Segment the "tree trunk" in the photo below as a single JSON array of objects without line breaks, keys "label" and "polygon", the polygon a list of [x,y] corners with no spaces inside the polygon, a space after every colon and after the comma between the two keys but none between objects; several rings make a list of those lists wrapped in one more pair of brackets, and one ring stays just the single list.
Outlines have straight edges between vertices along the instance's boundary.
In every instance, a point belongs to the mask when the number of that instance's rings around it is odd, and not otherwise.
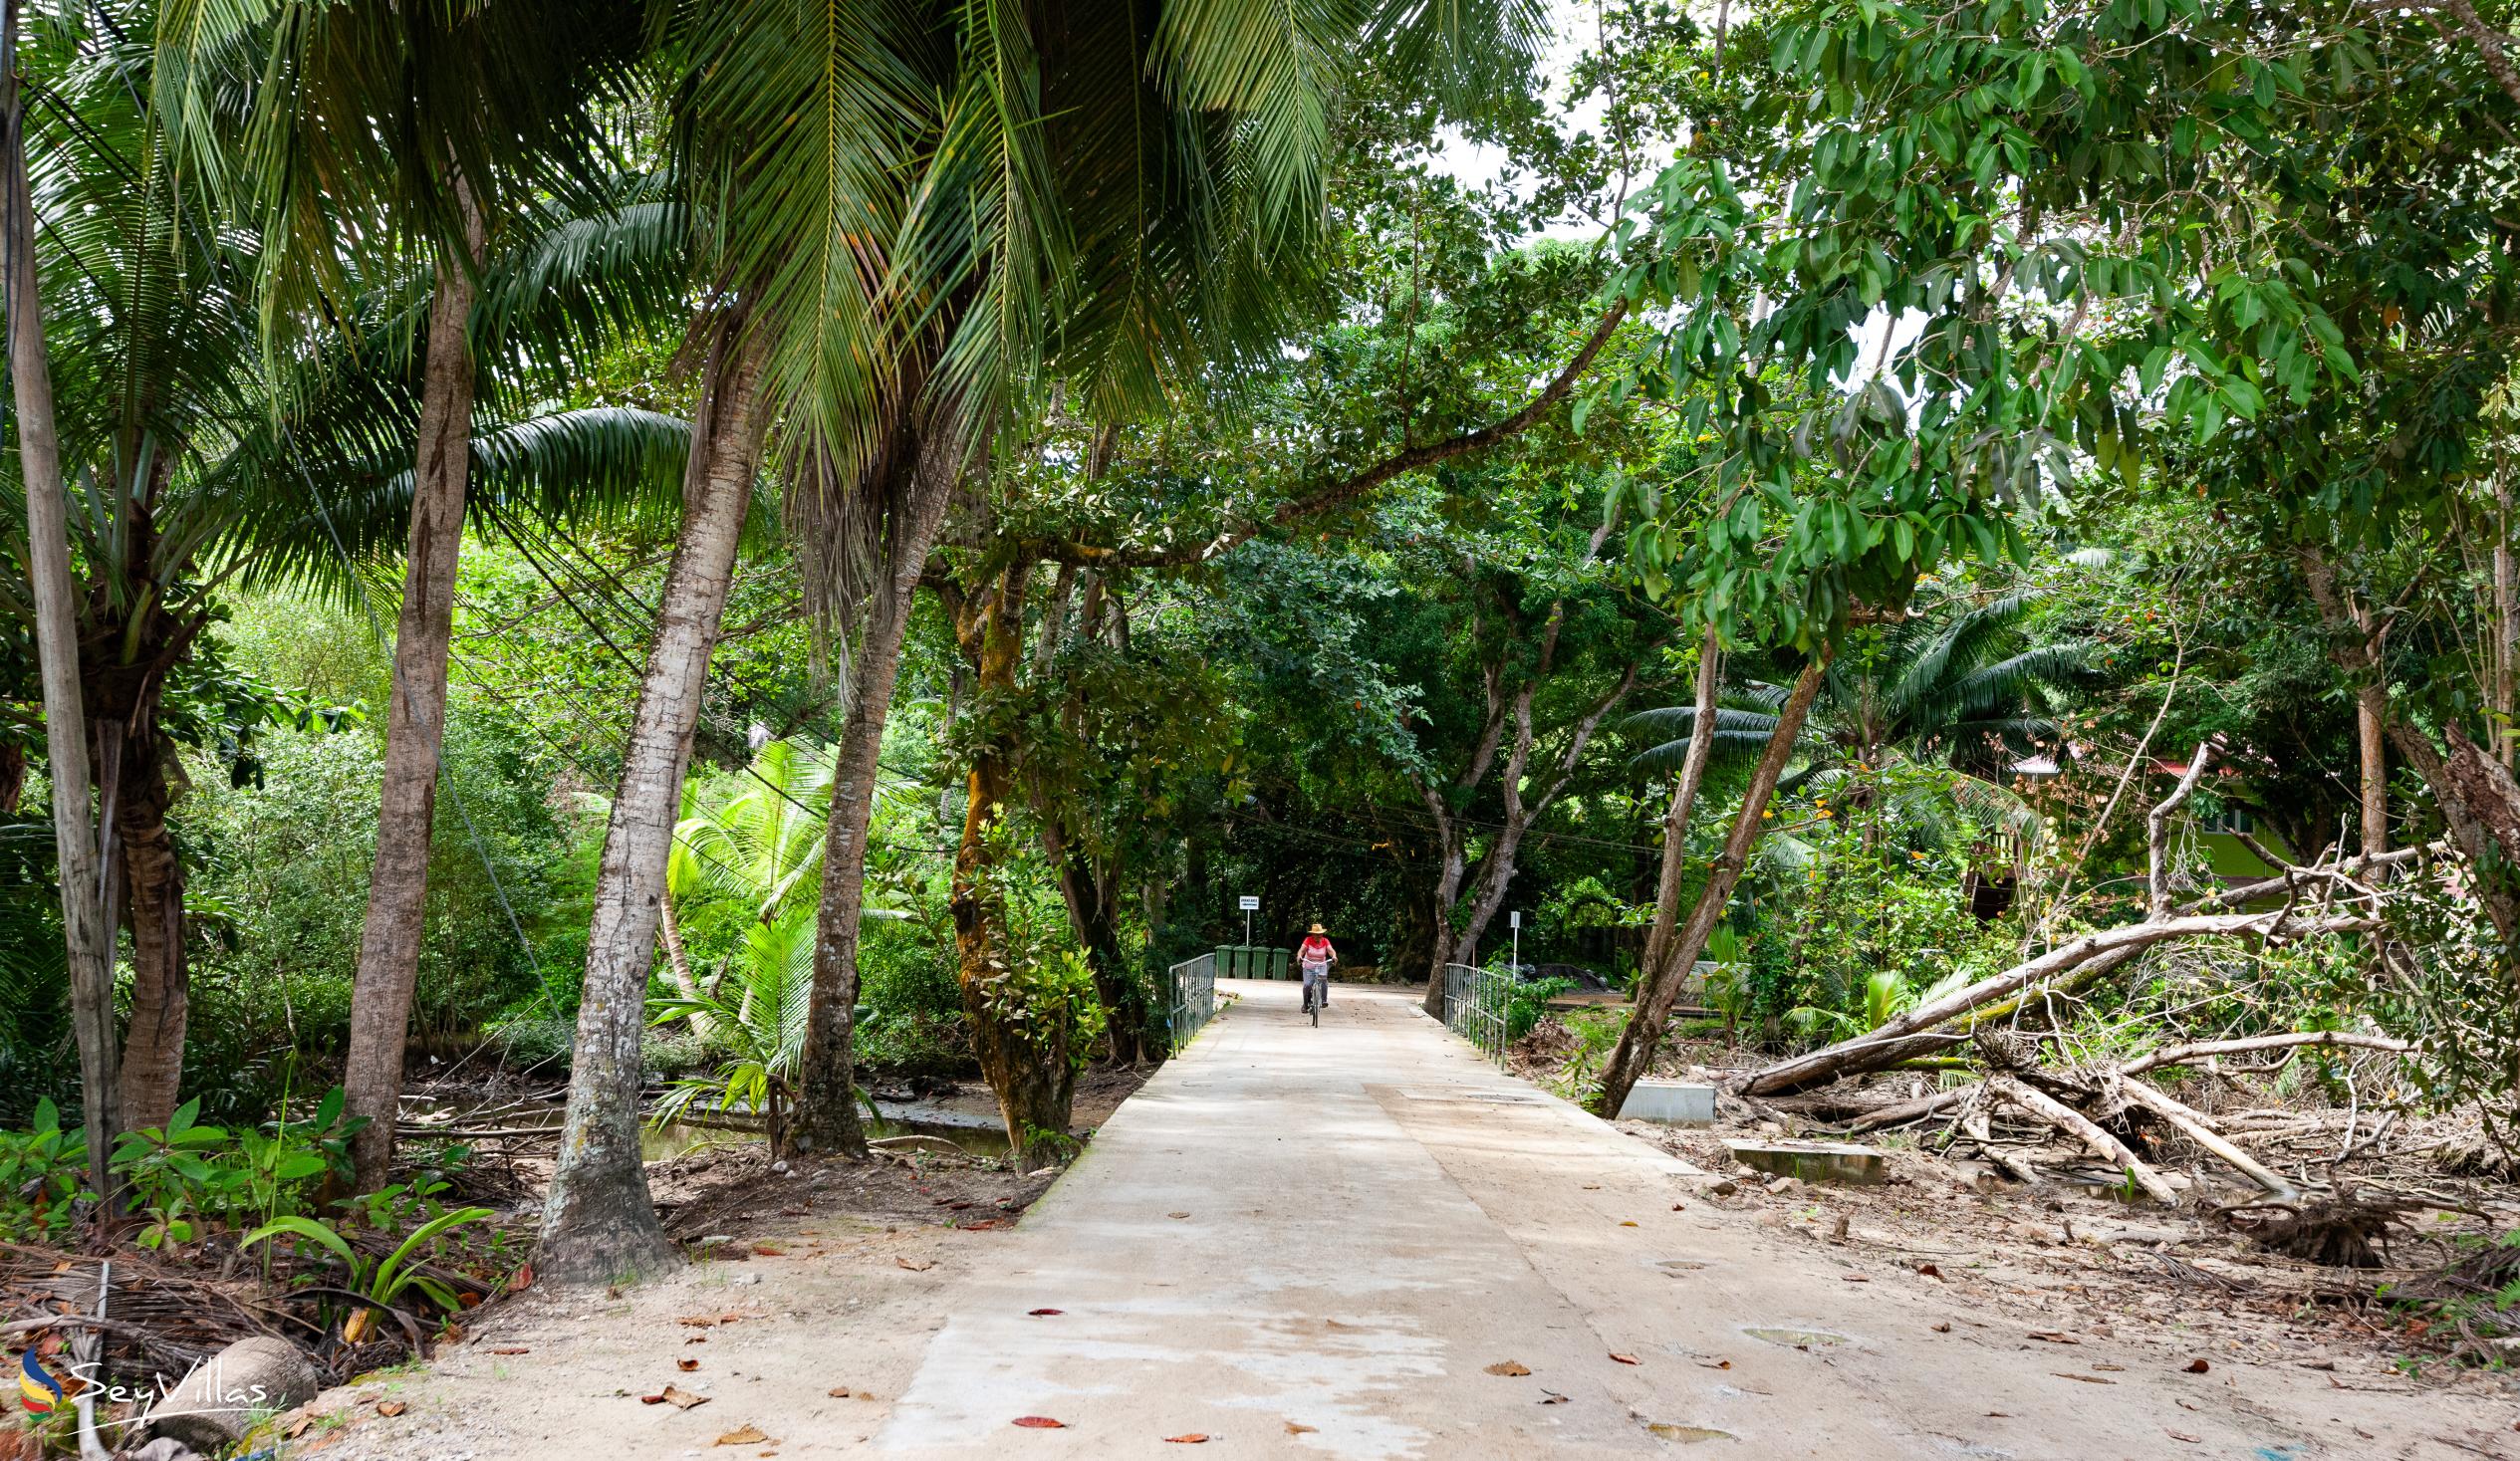
[{"label": "tree trunk", "polygon": [[759,349],[745,339],[740,318],[720,321],[712,347],[709,377],[695,413],[681,524],[624,759],[599,874],[566,1114],[537,1260],[542,1276],[561,1283],[599,1284],[649,1274],[678,1261],[679,1255],[655,1218],[641,1162],[639,1095],[644,1074],[640,1045],[669,854],[687,765],[761,451],[763,420]]},{"label": "tree trunk", "polygon": [[132,936],[133,974],[129,1014],[121,1058],[122,1117],[132,1127],[163,1126],[176,1106],[188,1013],[188,973],[183,906],[184,873],[165,821],[173,797],[167,773],[174,750],[155,732],[152,715],[146,728],[126,742],[115,816]]},{"label": "tree trunk", "polygon": [[1760,835],[1769,800],[1791,756],[1824,673],[1828,657],[1826,649],[1805,666],[1778,715],[1724,847],[1712,865],[1688,920],[1671,947],[1660,976],[1639,987],[1635,1012],[1606,1068],[1593,1109],[1615,1118],[1634,1084],[1649,1071],[1680,988],[1678,972],[1692,967],[1726,908]]},{"label": "tree trunk", "polygon": [[0,27],[0,248],[4,248],[10,366],[15,395],[20,472],[26,498],[28,557],[47,741],[58,869],[74,1023],[81,1062],[83,1111],[92,1185],[112,1197],[105,1159],[120,1128],[115,1036],[113,929],[105,920],[98,831],[86,791],[91,784],[60,451],[33,244],[36,231],[28,178],[17,63],[19,6],[10,0]]},{"label": "tree trunk", "polygon": [[[351,1139],[355,1189],[373,1193],[384,1184],[391,1161],[410,1012],[423,936],[435,789],[443,737],[455,579],[463,531],[476,370],[467,331],[476,285],[463,260],[440,257],[428,321],[405,579],[393,652],[377,851],[353,991],[350,1041],[345,1070],[347,1111],[369,1123]],[[476,263],[482,252],[483,222],[469,192],[456,184],[467,247]]]},{"label": "tree trunk", "polygon": [[1694,803],[1711,758],[1721,675],[1721,643],[1716,629],[1707,628],[1701,641],[1690,744],[1664,818],[1661,856],[1654,913],[1639,966],[1641,978],[1648,982],[1660,976],[1662,957],[1676,931],[1679,899],[1685,875],[1685,834]]},{"label": "tree trunk", "polygon": [[897,485],[885,491],[890,503],[884,572],[867,609],[865,626],[854,665],[854,691],[833,774],[812,990],[792,1128],[799,1149],[863,1156],[868,1150],[854,1091],[854,1017],[861,985],[859,964],[868,839],[875,807],[880,755],[917,587],[965,462],[959,445],[949,434],[929,429],[902,444],[892,457]]},{"label": "tree trunk", "polygon": [[2493,738],[2500,761],[2507,770],[2520,770],[2520,571],[2516,571],[2512,543],[2512,494],[2508,470],[2498,461],[2493,481],[2496,508],[2494,549],[2492,557],[2493,599],[2493,680],[2489,703],[2495,717]]},{"label": "tree trunk", "polygon": [[2389,850],[2386,743],[2385,721],[2363,697],[2357,696],[2357,718],[2360,770],[2362,850],[2366,855],[2377,855]]},{"label": "tree trunk", "polygon": [[[660,937],[667,956],[667,967],[677,993],[695,1005],[703,1000],[705,992],[689,963],[686,949],[681,938],[670,891],[660,887],[657,893]],[[685,1018],[694,1038],[706,1043],[713,1035],[717,1026],[712,1018],[695,1010]]]},{"label": "tree trunk", "polygon": [[[1011,1144],[1020,1162],[1045,1154],[1045,1141],[1065,1137],[1071,1111],[1073,1072],[1069,1059],[1075,1017],[1067,1005],[1045,1006],[1020,987],[1009,949],[1004,892],[999,886],[1000,821],[1012,791],[1011,756],[1003,737],[993,737],[977,747],[969,775],[965,824],[954,866],[950,898],[964,1005],[971,1022],[975,1056],[999,1101]],[[1017,692],[1016,669],[1021,657],[1024,596],[1031,565],[1019,563],[1002,570],[993,584],[956,606],[956,631],[965,657],[974,664],[979,696],[1009,698]]]},{"label": "tree trunk", "polygon": [[1057,874],[1070,924],[1091,969],[1106,1018],[1113,1059],[1134,1063],[1144,1060],[1150,1050],[1161,1050],[1166,1042],[1154,1034],[1154,1013],[1128,964],[1118,930],[1118,912],[1111,894],[1113,880],[1099,875],[1087,857],[1075,848],[1051,808],[1038,806],[1044,851]]},{"label": "tree trunk", "polygon": [[2330,564],[2316,548],[2301,553],[2306,583],[2331,632],[2331,655],[2356,686],[2358,712],[2380,718],[2401,759],[2430,787],[2455,845],[2471,865],[2480,898],[2502,944],[2499,962],[2507,978],[2520,975],[2520,789],[2494,759],[2482,755],[2455,725],[2447,728],[2453,756],[2445,758],[2418,726],[2390,715],[2386,686],[2380,682],[2376,646],[2360,631],[2346,606]]}]

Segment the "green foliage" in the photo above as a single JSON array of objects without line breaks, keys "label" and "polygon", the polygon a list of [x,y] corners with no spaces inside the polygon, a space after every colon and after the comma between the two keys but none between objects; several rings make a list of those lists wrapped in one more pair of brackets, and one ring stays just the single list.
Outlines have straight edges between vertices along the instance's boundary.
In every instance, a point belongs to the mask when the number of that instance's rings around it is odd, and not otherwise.
[{"label": "green foliage", "polygon": [[144,1247],[181,1246],[200,1236],[200,1222],[234,1225],[296,1210],[321,1178],[349,1173],[348,1141],[366,1119],[344,1117],[344,1094],[338,1087],[327,1093],[309,1118],[275,1120],[268,1130],[234,1129],[196,1123],[201,1101],[196,1098],[179,1105],[164,1126],[136,1129],[120,1134],[110,1165],[147,1220],[138,1240]]},{"label": "green foliage", "polygon": [[74,1201],[94,1200],[95,1194],[84,1190],[87,1165],[84,1139],[76,1129],[66,1133],[52,1099],[38,1096],[30,1126],[24,1130],[0,1129],[0,1241],[65,1243],[71,1238]]},{"label": "green foliage", "polygon": [[310,1245],[346,1270],[346,1280],[339,1286],[369,1303],[390,1310],[398,1307],[406,1293],[416,1293],[449,1314],[460,1308],[458,1297],[443,1283],[421,1271],[445,1239],[465,1227],[488,1222],[496,1215],[486,1208],[470,1207],[443,1211],[423,1222],[386,1256],[373,1261],[320,1219],[301,1215],[280,1216],[245,1235],[239,1246],[250,1247],[284,1236],[292,1238],[303,1255]]},{"label": "green foliage", "polygon": [[1763,842],[1747,943],[1747,974],[1709,999],[1737,1018],[1777,1019],[1802,1041],[1841,1038],[1879,1025],[1911,1003],[1914,989],[1963,964],[1991,971],[2006,961],[2015,934],[2004,923],[1982,924],[1971,915],[1960,889],[1977,862],[1969,836],[1927,848],[1902,835],[1902,804],[1921,792],[1946,792],[1959,773],[1895,765],[1776,809],[1785,827]]},{"label": "green foliage", "polygon": [[1550,1000],[1577,986],[1574,980],[1561,977],[1552,977],[1537,980],[1516,982],[1507,992],[1506,1035],[1508,1042],[1517,1041],[1528,1035],[1545,1015]]},{"label": "green foliage", "polygon": [[658,1127],[686,1117],[694,1106],[757,1115],[766,1121],[773,1153],[784,1154],[784,1112],[794,1106],[796,1073],[802,1055],[811,1000],[817,908],[810,901],[780,910],[767,921],[757,919],[746,928],[744,945],[726,962],[714,987],[695,998],[677,995],[649,999],[650,1024],[698,1017],[707,1023],[709,1038],[730,1052],[712,1075],[677,1080],[656,1106],[652,1119]]}]

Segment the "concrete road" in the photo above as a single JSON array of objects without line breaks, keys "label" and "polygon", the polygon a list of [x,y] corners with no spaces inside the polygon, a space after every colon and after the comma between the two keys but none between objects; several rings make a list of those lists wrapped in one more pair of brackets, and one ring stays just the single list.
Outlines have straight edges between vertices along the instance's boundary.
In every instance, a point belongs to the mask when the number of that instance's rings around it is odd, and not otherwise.
[{"label": "concrete road", "polygon": [[[872,1444],[895,1456],[1183,1456],[1177,1436],[1206,1436],[1207,1454],[1425,1457],[1748,1456],[2108,1458],[2176,1455],[2285,1460],[2390,1454],[2353,1439],[2354,1422],[2388,1424],[2372,1396],[2311,1394],[2319,1376],[2201,1377],[2182,1373],[2177,1355],[2086,1345],[2059,1359],[2018,1331],[1958,1314],[1939,1286],[1901,1270],[1856,1275],[1853,1260],[1782,1238],[1698,1195],[1713,1178],[1495,1069],[1417,1010],[1409,991],[1341,988],[1320,1029],[1303,1022],[1292,983],[1230,983],[1239,1002],[1123,1107],[986,1270],[950,1291],[951,1311]],[[1023,1416],[1055,1418],[1065,1429],[1016,1427]]]}]

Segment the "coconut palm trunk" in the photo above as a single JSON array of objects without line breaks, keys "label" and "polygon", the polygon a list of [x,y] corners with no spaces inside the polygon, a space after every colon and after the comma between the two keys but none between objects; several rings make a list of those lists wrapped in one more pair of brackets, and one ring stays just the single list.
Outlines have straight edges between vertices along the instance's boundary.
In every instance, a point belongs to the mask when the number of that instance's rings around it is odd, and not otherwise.
[{"label": "coconut palm trunk", "polygon": [[[1769,801],[1792,755],[1827,666],[1826,651],[1807,662],[1781,708],[1723,849],[1715,860],[1688,919],[1667,951],[1660,970],[1664,976],[1639,989],[1633,1015],[1607,1065],[1593,1109],[1615,1118],[1635,1083],[1649,1072],[1679,989],[1678,971],[1691,967],[1701,954],[1744,871],[1761,831]],[[1693,728],[1693,734],[1711,737],[1711,720]]]},{"label": "coconut palm trunk", "polygon": [[383,1186],[390,1166],[409,1019],[424,931],[428,861],[447,701],[448,661],[457,566],[463,530],[476,380],[469,331],[483,242],[483,218],[467,191],[456,187],[471,262],[440,256],[428,320],[404,586],[393,650],[378,841],[354,988],[345,1083],[348,1112],[368,1122],[352,1139],[355,1188],[368,1193]]},{"label": "coconut palm trunk", "polygon": [[677,1252],[656,1220],[641,1164],[639,1094],[644,1075],[640,1041],[673,834],[712,651],[720,632],[739,540],[761,456],[764,416],[758,344],[731,321],[719,330],[695,419],[682,523],[615,796],[599,874],[562,1141],[545,1214],[537,1269],[550,1281],[591,1284],[649,1274],[678,1261]]},{"label": "coconut palm trunk", "polygon": [[9,360],[15,398],[20,469],[27,503],[28,567],[34,601],[59,878],[75,1030],[81,1061],[83,1108],[92,1183],[108,1191],[104,1159],[120,1126],[115,1036],[113,932],[105,916],[98,829],[86,790],[90,781],[60,446],[34,252],[35,225],[25,149],[23,106],[17,71],[19,5],[10,0],[0,21],[0,248],[4,248]]},{"label": "coconut palm trunk", "polygon": [[184,873],[166,823],[173,797],[168,770],[174,753],[151,724],[126,741],[116,801],[115,819],[132,946],[132,975],[129,1011],[120,1062],[122,1116],[133,1127],[162,1126],[175,1108],[188,1021],[188,967],[184,935]]},{"label": "coconut palm trunk", "polygon": [[799,1149],[863,1155],[868,1147],[856,1104],[854,1078],[854,1013],[861,982],[858,964],[867,847],[874,809],[878,760],[897,678],[913,598],[963,465],[958,452],[930,433],[895,450],[891,469],[902,475],[886,495],[894,503],[882,575],[868,607],[863,636],[853,665],[854,691],[835,766],[818,919],[814,983],[800,1068],[793,1136]]}]

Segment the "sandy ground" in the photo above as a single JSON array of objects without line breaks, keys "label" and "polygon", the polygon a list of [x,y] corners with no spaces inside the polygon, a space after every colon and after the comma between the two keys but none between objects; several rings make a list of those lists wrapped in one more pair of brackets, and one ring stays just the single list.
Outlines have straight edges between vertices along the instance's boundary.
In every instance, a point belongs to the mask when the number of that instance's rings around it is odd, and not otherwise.
[{"label": "sandy ground", "polygon": [[2071,1270],[2014,1271],[1911,1230],[1828,1222],[1828,1192],[1718,1191],[1725,1179],[1497,1072],[1418,1013],[1408,990],[1342,989],[1320,1030],[1300,1022],[1291,984],[1250,984],[1240,1003],[1107,1121],[1083,1159],[1012,1228],[954,1229],[812,1217],[816,1203],[759,1203],[745,1261],[708,1263],[625,1295],[535,1295],[505,1307],[425,1373],[378,1377],[328,1395],[289,1453],[419,1461],[523,1457],[1176,1455],[1184,1444],[1249,1456],[1430,1457],[1754,1456],[2050,1458],[2077,1461],[2520,1458],[2520,1406],[2494,1376],[2420,1389],[2365,1356],[2328,1357],[2309,1310],[2298,1345],[2236,1347],[2213,1330],[2127,1326],[2082,1293]]}]

